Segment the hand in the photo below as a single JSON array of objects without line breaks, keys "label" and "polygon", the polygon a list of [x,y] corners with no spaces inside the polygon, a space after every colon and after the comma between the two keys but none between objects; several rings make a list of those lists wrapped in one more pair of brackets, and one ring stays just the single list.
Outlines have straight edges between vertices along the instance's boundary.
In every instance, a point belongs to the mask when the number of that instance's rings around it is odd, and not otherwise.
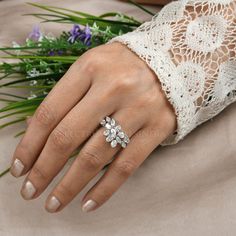
[{"label": "hand", "polygon": [[[56,212],[62,210],[103,168],[107,163],[112,162],[104,175],[89,191],[82,200],[82,209],[87,212],[99,207],[109,199],[112,195],[141,164],[155,148],[176,129],[176,118],[172,108],[161,89],[159,82],[155,75],[143,61],[126,47],[119,43],[113,43],[92,49],[75,62],[42,103],[32,118],[25,134],[15,151],[11,171],[14,176],[18,177],[28,173],[21,191],[22,196],[26,199],[33,199],[38,197],[46,188],[67,162],[71,154],[82,144],[84,145],[68,171],[46,200],[46,209],[50,212]],[[100,121],[107,116],[111,116],[120,124],[131,140],[127,147],[121,151],[121,147],[111,148],[110,144],[106,142],[103,134],[104,128],[99,126]]]}]

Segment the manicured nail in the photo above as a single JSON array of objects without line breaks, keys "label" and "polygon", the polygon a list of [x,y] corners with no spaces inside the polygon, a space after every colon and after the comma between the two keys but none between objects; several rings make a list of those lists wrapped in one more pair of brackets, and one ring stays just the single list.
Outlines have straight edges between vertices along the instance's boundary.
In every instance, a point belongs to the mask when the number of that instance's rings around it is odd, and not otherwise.
[{"label": "manicured nail", "polygon": [[28,200],[33,198],[34,194],[36,193],[36,189],[33,184],[29,181],[27,181],[23,187],[21,192],[23,197],[24,197],[24,199]]},{"label": "manicured nail", "polygon": [[95,209],[97,205],[97,203],[96,202],[92,200],[88,200],[82,207],[82,211],[85,212],[89,212]]},{"label": "manicured nail", "polygon": [[20,177],[24,169],[24,165],[23,164],[19,159],[15,159],[14,163],[12,165],[11,170],[11,174],[15,177]]},{"label": "manicured nail", "polygon": [[59,200],[54,196],[52,196],[49,200],[46,206],[46,209],[50,212],[56,212],[58,208],[59,208],[61,204]]}]

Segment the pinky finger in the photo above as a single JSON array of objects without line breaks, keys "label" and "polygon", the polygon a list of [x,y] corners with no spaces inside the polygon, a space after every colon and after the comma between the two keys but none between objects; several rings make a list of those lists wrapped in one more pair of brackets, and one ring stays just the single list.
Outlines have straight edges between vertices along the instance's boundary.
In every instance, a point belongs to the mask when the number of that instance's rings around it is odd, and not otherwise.
[{"label": "pinky finger", "polygon": [[115,160],[111,164],[108,169],[98,182],[90,189],[84,197],[82,201],[82,211],[87,212],[92,211],[98,208],[106,202],[119,188],[128,178],[143,162],[149,155],[166,137],[157,132],[150,131],[150,128],[145,128],[136,133],[131,139],[131,141],[127,147],[121,151]]}]

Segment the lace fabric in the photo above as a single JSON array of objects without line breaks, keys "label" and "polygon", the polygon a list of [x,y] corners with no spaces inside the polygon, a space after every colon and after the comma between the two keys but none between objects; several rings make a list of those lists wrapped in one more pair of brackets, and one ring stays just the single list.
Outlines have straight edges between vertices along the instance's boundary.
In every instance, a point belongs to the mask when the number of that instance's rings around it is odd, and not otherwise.
[{"label": "lace fabric", "polygon": [[162,145],[174,144],[183,138],[196,127],[202,123],[210,119],[219,113],[227,106],[236,100],[236,0],[183,0],[181,1],[175,1],[167,5],[149,22],[144,23],[136,30],[130,33],[114,38],[111,42],[117,41],[126,45],[148,64],[151,69],[155,72],[165,93],[167,98],[174,108],[177,118],[177,128],[176,132],[165,140]]}]

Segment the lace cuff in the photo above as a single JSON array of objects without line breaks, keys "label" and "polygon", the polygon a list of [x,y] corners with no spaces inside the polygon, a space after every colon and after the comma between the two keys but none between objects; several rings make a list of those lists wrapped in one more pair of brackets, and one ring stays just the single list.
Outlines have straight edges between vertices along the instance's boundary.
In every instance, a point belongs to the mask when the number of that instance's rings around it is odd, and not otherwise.
[{"label": "lace cuff", "polygon": [[178,126],[176,132],[165,140],[161,145],[175,144],[196,127],[219,113],[227,106],[236,100],[236,0],[183,0],[173,2],[164,7],[150,22],[145,23],[133,32],[114,38],[111,42],[117,41],[126,45],[148,64],[148,65],[156,74],[166,95],[167,98],[172,105],[176,113]]}]

